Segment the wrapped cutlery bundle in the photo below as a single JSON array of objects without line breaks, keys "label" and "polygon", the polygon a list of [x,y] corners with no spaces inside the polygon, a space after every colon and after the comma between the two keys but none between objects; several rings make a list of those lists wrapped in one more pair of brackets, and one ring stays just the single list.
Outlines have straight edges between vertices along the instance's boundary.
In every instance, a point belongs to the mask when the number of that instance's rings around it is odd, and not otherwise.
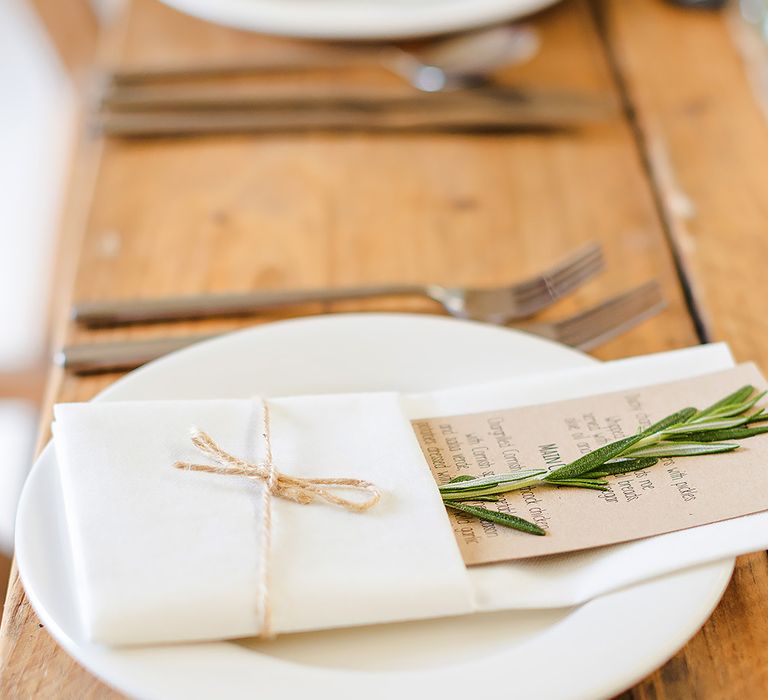
[{"label": "wrapped cutlery bundle", "polygon": [[58,405],[55,409],[54,442],[61,473],[82,625],[91,640],[112,645],[209,640],[313,630],[506,609],[570,606],[619,587],[682,568],[768,547],[768,438],[760,393],[766,382],[752,365],[734,366],[726,346],[714,345],[550,374],[425,394],[372,393],[221,400],[106,402]]}]

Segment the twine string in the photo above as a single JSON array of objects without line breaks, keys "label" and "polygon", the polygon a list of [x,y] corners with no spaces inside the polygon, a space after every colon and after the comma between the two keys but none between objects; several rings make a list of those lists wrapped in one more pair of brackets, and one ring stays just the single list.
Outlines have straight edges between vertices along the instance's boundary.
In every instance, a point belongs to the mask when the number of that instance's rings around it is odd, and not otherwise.
[{"label": "twine string", "polygon": [[[192,430],[191,441],[199,451],[211,459],[214,464],[200,464],[178,461],[174,464],[174,468],[222,475],[239,476],[261,482],[262,522],[260,533],[260,549],[262,558],[257,589],[257,607],[260,620],[260,637],[272,638],[270,596],[270,555],[272,543],[272,501],[274,496],[303,505],[321,501],[339,507],[351,512],[360,513],[368,510],[377,504],[381,496],[379,489],[372,483],[361,479],[345,478],[309,478],[289,476],[278,471],[274,464],[272,452],[270,407],[262,399],[263,433],[265,456],[263,463],[250,462],[232,455],[219,446],[211,436],[198,428]],[[344,498],[333,492],[339,489],[349,489],[367,493],[369,497],[361,501]]]}]

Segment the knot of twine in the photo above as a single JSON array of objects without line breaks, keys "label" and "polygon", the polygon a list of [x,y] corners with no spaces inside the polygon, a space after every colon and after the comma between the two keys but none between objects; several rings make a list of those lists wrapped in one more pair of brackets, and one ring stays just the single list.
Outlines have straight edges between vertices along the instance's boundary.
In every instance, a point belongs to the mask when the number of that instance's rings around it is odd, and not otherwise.
[{"label": "knot of twine", "polygon": [[[193,429],[191,439],[196,448],[217,464],[199,464],[177,461],[173,467],[185,470],[244,477],[263,483],[261,543],[262,563],[259,574],[258,595],[258,610],[260,618],[260,637],[271,638],[271,612],[269,602],[269,568],[272,526],[272,496],[282,498],[303,505],[321,501],[358,513],[366,511],[377,504],[381,496],[380,492],[374,484],[365,480],[348,478],[308,478],[288,476],[278,471],[273,464],[270,427],[271,423],[269,405],[262,399],[263,433],[266,454],[263,463],[253,463],[237,457],[225,451],[205,431]],[[370,495],[366,500],[356,501],[338,496],[330,489],[351,489],[365,492]]]}]

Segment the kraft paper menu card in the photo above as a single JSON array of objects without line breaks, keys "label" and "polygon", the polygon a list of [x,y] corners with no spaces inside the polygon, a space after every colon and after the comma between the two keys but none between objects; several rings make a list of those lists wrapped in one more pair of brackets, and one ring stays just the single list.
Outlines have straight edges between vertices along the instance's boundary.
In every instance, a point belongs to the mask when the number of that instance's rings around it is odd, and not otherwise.
[{"label": "kraft paper menu card", "polygon": [[[498,502],[482,503],[483,507],[525,518],[546,530],[546,537],[531,536],[459,513],[448,513],[465,564],[472,565],[549,555],[602,546],[703,525],[768,509],[768,434],[744,442],[737,451],[722,454],[666,458],[650,468],[608,477],[608,491],[567,488],[529,488],[504,494]],[[703,408],[748,383],[762,389],[767,382],[753,364],[749,364],[700,377],[559,402],[512,409],[413,421],[414,430],[436,480],[442,485],[454,477],[513,473],[525,468],[555,469],[603,445],[634,434],[676,410],[691,406]]]}]

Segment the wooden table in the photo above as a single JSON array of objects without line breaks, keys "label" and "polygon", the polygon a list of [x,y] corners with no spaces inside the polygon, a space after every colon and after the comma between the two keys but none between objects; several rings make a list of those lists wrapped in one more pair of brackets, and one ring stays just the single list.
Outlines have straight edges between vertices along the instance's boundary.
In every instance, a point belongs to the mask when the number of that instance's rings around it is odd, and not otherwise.
[{"label": "wooden table", "polygon": [[[557,316],[652,277],[661,278],[671,306],[664,314],[602,347],[594,354],[606,359],[690,345],[712,339],[728,339],[738,359],[754,359],[768,369],[768,328],[762,266],[768,258],[768,127],[756,101],[728,20],[722,15],[676,9],[657,0],[570,0],[534,18],[542,34],[543,52],[528,65],[507,71],[513,82],[613,93],[625,109],[610,121],[571,133],[502,136],[318,134],[260,137],[237,136],[190,140],[89,142],[76,168],[64,238],[80,256],[74,276],[62,261],[62,309],[74,298],[143,296],[202,291],[421,281],[485,284],[502,283],[535,270],[575,244],[600,239],[607,253],[608,271],[554,311]],[[625,694],[634,698],[762,698],[768,691],[768,560],[761,553],[741,558],[723,600],[703,629],[670,661]],[[299,50],[291,44],[210,26],[173,12],[153,0],[134,0],[124,21],[104,39],[104,58],[127,66],[199,59],[211,60]],[[10,698],[98,698],[116,695],[71,660],[50,638],[29,605],[14,572],[0,635],[0,696]],[[224,321],[87,333],[69,326],[62,311],[59,340],[108,339],[236,328],[245,322]],[[116,377],[75,378],[51,371],[50,401],[87,400]],[[425,301],[336,304],[325,310],[380,309],[433,310]],[[374,70],[351,73],[347,80],[394,84],[394,80]]]}]

